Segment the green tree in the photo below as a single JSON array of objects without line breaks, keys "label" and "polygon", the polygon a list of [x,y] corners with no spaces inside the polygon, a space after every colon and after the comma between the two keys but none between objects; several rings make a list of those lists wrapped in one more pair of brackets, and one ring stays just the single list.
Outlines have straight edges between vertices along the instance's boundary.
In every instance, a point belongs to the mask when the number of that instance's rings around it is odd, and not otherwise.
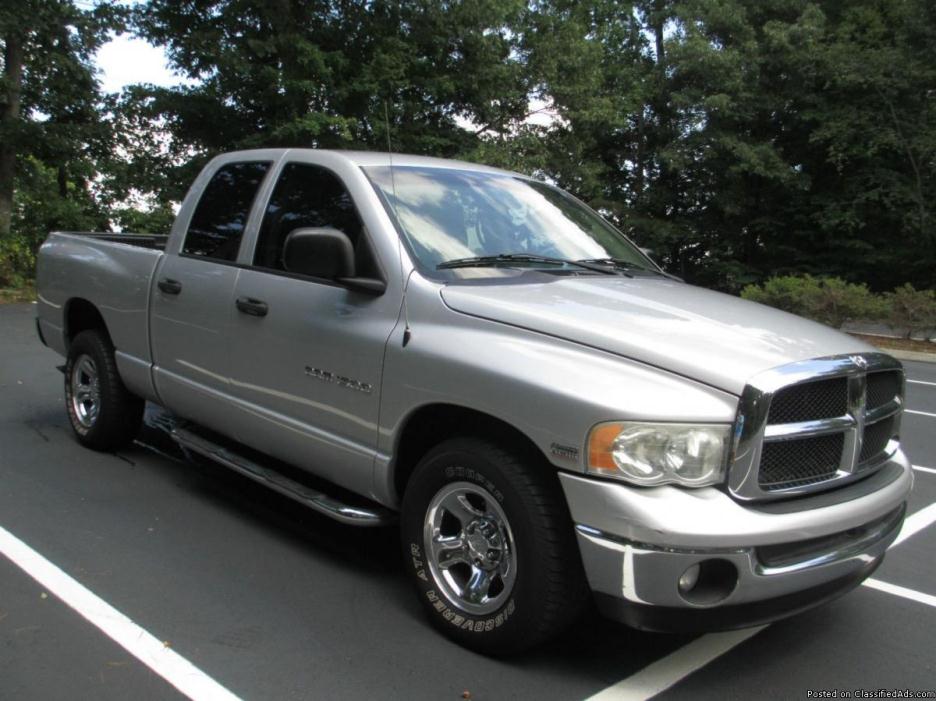
[{"label": "green tree", "polygon": [[[479,139],[473,131],[460,127],[460,119],[478,125],[477,129],[497,132],[526,112],[529,88],[522,57],[518,52],[515,28],[527,5],[521,0],[438,3],[425,0],[395,2],[363,0],[276,0],[195,0],[183,4],[168,0],[149,0],[136,14],[137,31],[151,42],[166,46],[173,68],[199,83],[171,89],[140,86],[127,95],[126,109],[159,124],[173,137],[173,153],[195,155],[187,168],[169,172],[172,183],[184,183],[207,158],[224,150],[266,146],[301,146],[384,149],[388,146],[387,120],[395,150],[449,156],[464,152]],[[169,182],[160,191],[178,196]]]},{"label": "green tree", "polygon": [[810,2],[806,0],[647,0],[631,3],[536,1],[524,39],[533,84],[554,104],[561,119],[537,135],[540,148],[520,129],[520,142],[495,138],[478,151],[486,157],[506,146],[509,160],[565,185],[608,215],[679,274],[692,280],[733,290],[776,273],[799,272],[839,276],[885,289],[907,280],[930,288],[936,264],[932,207],[936,185],[936,54],[936,7],[924,0]]},{"label": "green tree", "polygon": [[94,53],[111,31],[120,26],[122,10],[105,1],[87,11],[62,0],[19,0],[0,5],[0,40],[3,64],[0,85],[0,241],[8,236],[15,218],[14,197],[17,182],[27,182],[33,179],[21,170],[29,157],[54,170],[57,198],[80,201],[85,214],[95,206],[90,190],[95,170],[94,162],[105,157],[109,150],[108,135],[99,113],[99,93],[92,63]]}]

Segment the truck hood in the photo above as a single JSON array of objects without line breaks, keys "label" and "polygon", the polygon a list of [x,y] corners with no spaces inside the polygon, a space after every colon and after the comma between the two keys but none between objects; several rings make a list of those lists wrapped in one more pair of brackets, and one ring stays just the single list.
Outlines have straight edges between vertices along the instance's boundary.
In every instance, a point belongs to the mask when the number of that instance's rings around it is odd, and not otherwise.
[{"label": "truck hood", "polygon": [[832,355],[871,351],[876,349],[828,327],[782,311],[731,296],[659,277],[551,277],[547,280],[449,284],[441,292],[445,304],[455,311],[567,339],[665,369],[739,395],[748,379],[764,370],[795,361]]}]

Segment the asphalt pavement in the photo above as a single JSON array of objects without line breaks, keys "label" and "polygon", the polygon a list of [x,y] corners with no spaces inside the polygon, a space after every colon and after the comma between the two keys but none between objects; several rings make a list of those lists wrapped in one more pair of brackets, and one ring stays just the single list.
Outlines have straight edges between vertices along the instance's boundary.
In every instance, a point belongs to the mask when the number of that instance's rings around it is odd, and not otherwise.
[{"label": "asphalt pavement", "polygon": [[[936,526],[928,526],[893,549],[874,578],[924,595],[922,601],[864,587],[825,607],[770,626],[694,671],[679,668],[680,652],[688,643],[704,649],[710,639],[638,633],[591,614],[559,641],[523,656],[500,660],[477,655],[448,642],[429,627],[402,573],[395,529],[355,529],[317,515],[264,488],[212,464],[186,459],[156,426],[145,429],[138,444],[114,456],[84,450],[73,439],[63,410],[61,358],[40,345],[35,335],[33,305],[0,305],[0,527],[241,699],[462,699],[467,691],[472,699],[583,699],[606,690],[606,698],[644,698],[655,689],[646,679],[670,675],[663,697],[739,698],[766,694],[807,699],[807,690],[869,688],[936,689],[936,607],[924,597],[936,597]],[[0,554],[0,699],[181,699],[179,691],[12,562]],[[903,444],[916,466],[936,468],[936,364],[905,362],[909,378],[925,384],[908,383],[907,413],[903,425]],[[910,514],[936,503],[936,472],[917,471]],[[607,689],[630,678],[634,685]]]}]

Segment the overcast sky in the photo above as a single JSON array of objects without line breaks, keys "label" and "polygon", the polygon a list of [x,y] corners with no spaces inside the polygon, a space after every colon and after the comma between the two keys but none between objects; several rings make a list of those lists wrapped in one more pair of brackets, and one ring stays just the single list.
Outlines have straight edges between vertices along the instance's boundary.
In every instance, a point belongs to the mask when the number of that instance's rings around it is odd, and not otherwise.
[{"label": "overcast sky", "polygon": [[142,39],[133,38],[129,35],[125,34],[116,37],[102,47],[97,54],[97,64],[101,71],[102,89],[107,92],[117,92],[126,85],[136,83],[150,83],[161,86],[167,86],[191,82],[173,74],[167,66],[167,59],[163,49],[152,46]]}]

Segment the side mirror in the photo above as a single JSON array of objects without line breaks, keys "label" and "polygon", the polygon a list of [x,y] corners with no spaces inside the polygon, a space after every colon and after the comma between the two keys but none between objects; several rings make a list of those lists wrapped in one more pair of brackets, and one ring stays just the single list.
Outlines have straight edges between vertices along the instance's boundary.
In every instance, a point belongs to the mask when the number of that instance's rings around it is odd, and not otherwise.
[{"label": "side mirror", "polygon": [[385,292],[386,286],[382,280],[370,278],[360,278],[355,276],[355,257],[353,245],[347,235],[339,230],[329,227],[320,228],[303,228],[294,230],[286,237],[283,255],[283,264],[286,271],[317,278],[333,280],[354,290],[379,296]]},{"label": "side mirror", "polygon": [[289,272],[325,279],[335,279],[339,277],[350,277],[354,275],[354,252],[352,243],[346,234],[334,228],[301,228],[293,231],[286,237],[283,255],[284,268]]}]

